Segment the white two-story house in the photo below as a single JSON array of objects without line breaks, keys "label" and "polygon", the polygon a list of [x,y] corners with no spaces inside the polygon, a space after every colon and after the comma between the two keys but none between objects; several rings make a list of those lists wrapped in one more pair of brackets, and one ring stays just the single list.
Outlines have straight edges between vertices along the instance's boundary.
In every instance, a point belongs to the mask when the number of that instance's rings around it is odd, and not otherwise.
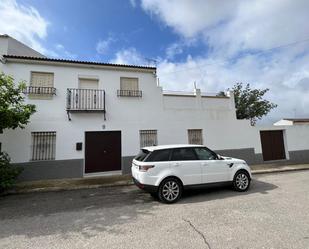
[{"label": "white two-story house", "polygon": [[248,121],[236,119],[234,99],[231,91],[224,96],[217,96],[213,94],[206,94],[195,88],[191,93],[164,91],[157,83],[156,67],[129,65],[119,65],[106,63],[78,61],[47,58],[15,40],[10,45],[9,36],[1,36],[0,43],[2,56],[0,66],[0,71],[13,76],[16,82],[26,81],[25,101],[36,105],[37,112],[32,116],[30,122],[25,129],[5,130],[0,135],[1,148],[11,156],[12,162],[25,167],[20,180],[69,178],[110,174],[129,173],[132,159],[143,146],[182,143],[204,144],[223,155],[240,157],[252,163],[258,162],[261,158],[261,148],[258,131],[251,128]]}]

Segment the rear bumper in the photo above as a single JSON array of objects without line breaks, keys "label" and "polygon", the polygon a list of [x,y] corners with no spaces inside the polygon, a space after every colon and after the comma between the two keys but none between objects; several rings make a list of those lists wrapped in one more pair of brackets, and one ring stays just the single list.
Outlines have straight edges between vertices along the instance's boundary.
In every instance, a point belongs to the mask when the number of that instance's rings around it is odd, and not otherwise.
[{"label": "rear bumper", "polygon": [[132,176],[134,184],[141,189],[147,192],[152,193],[156,193],[158,190],[158,186],[150,185],[146,185],[141,183],[136,179],[133,177]]}]

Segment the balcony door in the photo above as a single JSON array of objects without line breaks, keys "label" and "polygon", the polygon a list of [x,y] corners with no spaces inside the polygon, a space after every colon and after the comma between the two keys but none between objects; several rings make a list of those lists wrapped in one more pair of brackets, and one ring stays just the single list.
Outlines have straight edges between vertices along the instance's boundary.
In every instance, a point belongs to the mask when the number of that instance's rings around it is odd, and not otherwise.
[{"label": "balcony door", "polygon": [[94,173],[112,171],[116,171],[121,170],[121,131],[93,131],[89,132],[85,132],[85,173]]},{"label": "balcony door", "polygon": [[98,79],[89,79],[79,78],[79,88],[82,89],[98,89]]},{"label": "balcony door", "polygon": [[79,78],[79,89],[83,89],[79,91],[78,101],[80,104],[82,106],[86,104],[86,106],[92,108],[90,109],[95,109],[97,104],[98,102],[99,104],[99,97],[96,90],[98,90],[99,83],[98,79],[93,79]]}]

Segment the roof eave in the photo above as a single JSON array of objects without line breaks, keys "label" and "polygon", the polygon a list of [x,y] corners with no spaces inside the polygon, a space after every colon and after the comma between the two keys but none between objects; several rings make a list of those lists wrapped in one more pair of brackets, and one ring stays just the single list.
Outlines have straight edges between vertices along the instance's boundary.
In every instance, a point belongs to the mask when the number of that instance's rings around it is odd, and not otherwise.
[{"label": "roof eave", "polygon": [[139,66],[133,65],[112,64],[108,63],[90,62],[82,61],[78,61],[46,58],[32,57],[14,56],[10,55],[3,55],[4,61],[7,62],[12,62],[30,64],[40,64],[51,65],[62,66],[92,68],[101,68],[112,70],[117,70],[147,72],[156,72],[156,67]]}]

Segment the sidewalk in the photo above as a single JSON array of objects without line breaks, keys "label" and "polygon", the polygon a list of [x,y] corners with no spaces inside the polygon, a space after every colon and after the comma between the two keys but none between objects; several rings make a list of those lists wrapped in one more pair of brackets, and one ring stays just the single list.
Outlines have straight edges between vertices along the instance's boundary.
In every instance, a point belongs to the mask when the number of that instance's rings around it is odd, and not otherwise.
[{"label": "sidewalk", "polygon": [[[117,186],[125,186],[132,185],[133,183],[130,175],[119,175],[115,176],[106,176],[86,178],[63,179],[59,180],[47,180],[27,182],[18,183],[15,188],[7,193],[12,194],[48,191],[53,191],[70,190],[92,188],[106,187]],[[264,164],[262,165],[255,165],[251,166],[252,174],[256,174],[275,173],[292,171],[305,170],[309,170],[309,164],[288,165]]]}]

